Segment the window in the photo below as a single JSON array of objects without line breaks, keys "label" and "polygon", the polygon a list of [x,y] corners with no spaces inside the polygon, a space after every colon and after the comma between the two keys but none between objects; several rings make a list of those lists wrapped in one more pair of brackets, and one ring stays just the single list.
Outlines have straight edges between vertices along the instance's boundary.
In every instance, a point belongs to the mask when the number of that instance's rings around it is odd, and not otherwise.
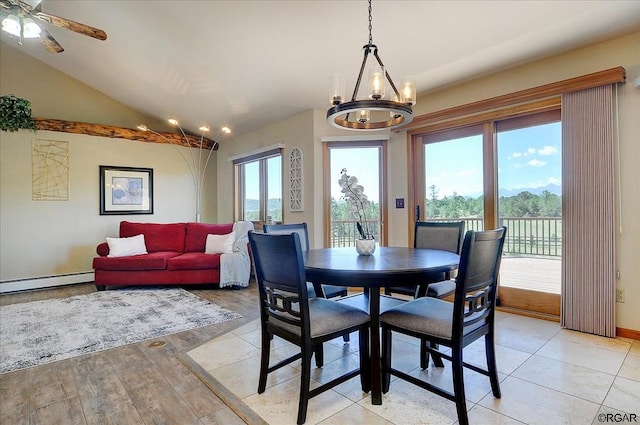
[{"label": "window", "polygon": [[234,161],[235,174],[236,200],[235,204],[237,211],[235,215],[239,220],[251,221],[255,223],[265,223],[271,221],[278,224],[283,221],[282,178],[282,149],[274,149],[262,153],[241,158]]},{"label": "window", "polygon": [[325,162],[328,166],[329,173],[325,177],[325,205],[329,207],[325,214],[325,246],[333,247],[354,246],[357,238],[356,219],[345,204],[338,181],[341,175],[341,170],[346,169],[348,174],[358,179],[358,184],[363,186],[365,194],[370,202],[363,218],[366,222],[368,228],[380,245],[385,245],[387,238],[385,229],[386,215],[385,201],[386,197],[385,185],[386,141],[374,141],[353,142],[339,141],[325,143],[324,148]]}]

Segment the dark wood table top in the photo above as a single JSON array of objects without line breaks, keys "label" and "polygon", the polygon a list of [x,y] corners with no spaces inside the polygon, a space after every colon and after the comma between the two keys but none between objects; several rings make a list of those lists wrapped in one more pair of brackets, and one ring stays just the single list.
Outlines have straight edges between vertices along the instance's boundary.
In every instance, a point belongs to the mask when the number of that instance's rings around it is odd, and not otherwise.
[{"label": "dark wood table top", "polygon": [[459,255],[447,251],[428,249],[418,249],[403,247],[378,247],[373,255],[367,256],[358,255],[353,247],[337,248],[312,249],[304,253],[305,268],[307,276],[307,280],[342,286],[369,287],[378,287],[386,285],[392,280],[394,286],[400,286],[404,283],[411,285],[415,285],[419,277],[427,273],[440,273],[454,270],[458,267]]}]

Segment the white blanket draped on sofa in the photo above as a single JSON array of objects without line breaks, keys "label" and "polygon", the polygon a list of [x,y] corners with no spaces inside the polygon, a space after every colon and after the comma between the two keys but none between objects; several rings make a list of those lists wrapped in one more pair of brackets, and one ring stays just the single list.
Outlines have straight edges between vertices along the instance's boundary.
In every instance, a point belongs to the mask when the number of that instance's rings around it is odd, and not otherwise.
[{"label": "white blanket draped on sofa", "polygon": [[233,226],[233,230],[236,234],[236,238],[233,249],[233,253],[229,254],[222,254],[220,260],[220,281],[219,286],[220,288],[232,286],[248,287],[249,283],[251,267],[251,261],[248,250],[248,232],[254,229],[253,223],[249,221],[236,221]]}]

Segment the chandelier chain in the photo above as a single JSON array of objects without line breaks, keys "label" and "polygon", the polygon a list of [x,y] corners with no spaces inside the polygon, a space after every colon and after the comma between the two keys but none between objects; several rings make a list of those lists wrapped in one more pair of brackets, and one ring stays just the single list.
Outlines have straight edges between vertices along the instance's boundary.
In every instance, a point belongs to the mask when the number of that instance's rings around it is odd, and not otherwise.
[{"label": "chandelier chain", "polygon": [[373,44],[372,37],[372,9],[371,0],[369,0],[368,3],[368,18],[369,24],[368,22],[369,38],[369,43],[370,45]]}]

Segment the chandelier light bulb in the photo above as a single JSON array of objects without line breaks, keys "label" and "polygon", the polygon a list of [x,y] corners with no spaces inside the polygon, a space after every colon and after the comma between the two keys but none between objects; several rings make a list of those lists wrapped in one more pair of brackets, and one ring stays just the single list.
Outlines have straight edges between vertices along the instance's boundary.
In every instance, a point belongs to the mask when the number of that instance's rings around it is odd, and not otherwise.
[{"label": "chandelier light bulb", "polygon": [[207,132],[211,130],[210,129],[208,126],[204,125],[203,124],[200,128],[199,126],[199,130],[203,132]]},{"label": "chandelier light bulb", "polygon": [[137,126],[137,130],[138,129],[142,131],[146,131],[144,132],[148,131],[148,127],[146,125],[142,124],[141,124]]},{"label": "chandelier light bulb", "polygon": [[401,88],[400,93],[403,99],[403,103],[411,105],[416,105],[416,91],[415,82],[412,77],[405,77],[401,83]]},{"label": "chandelier light bulb", "polygon": [[225,134],[229,134],[231,133],[231,129],[230,128],[225,126],[226,127],[222,127],[221,131],[223,131],[221,132]]},{"label": "chandelier light bulb", "polygon": [[342,74],[336,73],[331,76],[331,82],[330,87],[332,87],[330,94],[330,105],[338,105],[344,101],[345,93],[345,80]]},{"label": "chandelier light bulb", "polygon": [[369,121],[370,119],[370,111],[368,110],[359,110],[357,113],[357,121],[360,123],[365,123]]},{"label": "chandelier light bulb", "polygon": [[168,120],[169,124],[173,125],[174,126],[179,126],[179,124],[177,120],[172,118],[171,118],[169,119]]},{"label": "chandelier light bulb", "polygon": [[[401,117],[402,116],[399,112],[395,111],[390,111],[390,117],[393,119],[397,119]],[[392,99],[391,99],[392,101],[397,103],[401,103],[399,100],[397,95],[393,95]]]},{"label": "chandelier light bulb", "polygon": [[384,97],[385,93],[385,74],[384,67],[380,66],[376,66],[370,69],[369,86],[370,94],[370,98],[378,100]]}]

